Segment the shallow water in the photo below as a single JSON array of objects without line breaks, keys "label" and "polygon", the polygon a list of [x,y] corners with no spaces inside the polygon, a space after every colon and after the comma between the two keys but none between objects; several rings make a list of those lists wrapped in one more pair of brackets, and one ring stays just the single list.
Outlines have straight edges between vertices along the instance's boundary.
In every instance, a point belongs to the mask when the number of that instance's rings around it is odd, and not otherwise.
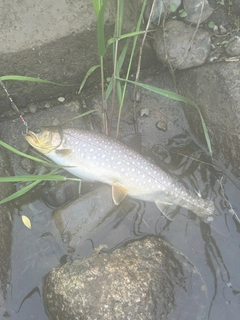
[{"label": "shallow water", "polygon": [[[19,208],[14,216],[13,239],[11,258],[11,279],[8,290],[8,311],[10,319],[25,320],[31,319],[40,320],[49,319],[44,311],[41,290],[42,279],[52,268],[75,258],[80,258],[90,254],[103,243],[110,249],[120,246],[126,241],[136,239],[147,234],[156,235],[164,239],[191,261],[206,282],[208,291],[207,319],[212,320],[230,319],[239,320],[240,302],[240,223],[233,214],[234,211],[240,218],[239,205],[239,187],[240,183],[231,173],[231,166],[223,162],[217,165],[221,170],[205,163],[211,163],[211,160],[199,146],[187,136],[179,134],[165,141],[165,145],[156,145],[144,152],[159,165],[173,173],[188,189],[198,192],[204,197],[213,199],[215,206],[215,213],[213,221],[204,221],[192,213],[180,207],[173,221],[169,221],[161,214],[154,204],[135,200],[127,201],[113,212],[112,216],[86,238],[79,241],[79,245],[76,251],[69,256],[54,225],[51,216],[52,210],[45,205],[40,199],[27,202]],[[20,214],[25,214],[31,218],[32,224],[31,230],[24,227],[21,220]]]}]

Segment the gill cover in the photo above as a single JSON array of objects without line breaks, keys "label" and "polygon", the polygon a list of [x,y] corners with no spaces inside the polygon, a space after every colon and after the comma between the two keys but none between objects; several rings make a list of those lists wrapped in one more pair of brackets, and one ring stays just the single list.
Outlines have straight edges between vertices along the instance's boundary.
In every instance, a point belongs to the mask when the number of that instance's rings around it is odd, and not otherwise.
[{"label": "gill cover", "polygon": [[30,145],[40,152],[46,154],[59,147],[61,144],[63,140],[63,132],[61,128],[57,126],[41,126],[43,127],[38,127],[31,129],[25,134],[25,138]]}]

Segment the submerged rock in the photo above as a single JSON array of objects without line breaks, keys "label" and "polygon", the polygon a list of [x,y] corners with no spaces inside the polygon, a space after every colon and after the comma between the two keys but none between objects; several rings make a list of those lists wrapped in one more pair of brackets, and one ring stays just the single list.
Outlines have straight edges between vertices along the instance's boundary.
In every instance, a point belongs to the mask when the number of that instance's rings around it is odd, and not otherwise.
[{"label": "submerged rock", "polygon": [[94,230],[100,223],[104,221],[111,211],[115,206],[112,200],[111,191],[111,187],[107,185],[104,185],[92,191],[91,191],[60,209],[56,210],[53,215],[54,221],[60,233],[63,243],[66,245],[69,252],[74,252],[79,243],[80,240],[90,232]]},{"label": "submerged rock", "polygon": [[207,295],[206,287],[200,275],[196,269],[185,257],[159,238],[151,237],[143,240],[134,242],[107,254],[94,254],[90,257],[72,262],[51,271],[44,280],[43,291],[46,311],[51,319],[63,320],[68,319],[90,319],[108,320],[115,319],[155,320],[164,319],[179,320],[206,319],[205,306]]}]

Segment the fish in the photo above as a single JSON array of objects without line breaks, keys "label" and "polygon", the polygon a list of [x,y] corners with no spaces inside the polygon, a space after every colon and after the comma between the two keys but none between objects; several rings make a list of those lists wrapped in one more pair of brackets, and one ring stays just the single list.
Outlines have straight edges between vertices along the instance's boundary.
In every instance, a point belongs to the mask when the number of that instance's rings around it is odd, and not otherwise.
[{"label": "fish", "polygon": [[149,202],[154,202],[158,208],[168,219],[172,220],[171,213],[179,206],[183,207],[193,212],[200,217],[207,217],[213,215],[214,211],[214,205],[212,200],[204,199],[188,190],[179,182],[175,178],[147,159],[122,143],[103,134],[72,128],[62,128],[59,126],[42,126],[31,129],[25,134],[25,138],[31,146],[60,166],[72,174],[84,180],[90,180],[102,182],[112,186],[112,198],[115,205],[119,205],[126,196]]}]

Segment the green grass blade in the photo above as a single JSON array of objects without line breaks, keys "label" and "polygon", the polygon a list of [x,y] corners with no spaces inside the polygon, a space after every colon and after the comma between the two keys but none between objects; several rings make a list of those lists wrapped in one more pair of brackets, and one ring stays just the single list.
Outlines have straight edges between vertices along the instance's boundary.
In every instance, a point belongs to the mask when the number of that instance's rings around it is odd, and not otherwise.
[{"label": "green grass blade", "polygon": [[38,181],[65,181],[68,179],[64,176],[56,175],[44,174],[46,175],[30,175],[18,176],[0,177],[0,181],[1,183],[6,182],[19,182]]},{"label": "green grass blade", "polygon": [[28,185],[7,197],[1,200],[0,201],[0,205],[15,199],[30,191],[30,190],[43,181],[64,181],[69,180],[81,182],[81,179],[75,178],[67,178],[64,176],[54,175],[57,169],[53,169],[49,174],[38,176],[34,175],[30,176],[20,176],[4,177],[0,177],[0,183],[3,182],[22,182],[33,181],[32,183]]},{"label": "green grass blade", "polygon": [[51,81],[38,78],[24,76],[14,75],[9,75],[5,76],[1,76],[0,79],[2,81],[9,80],[20,81],[35,82],[40,83],[51,84],[61,86],[74,86],[72,85],[67,85],[54,82]]},{"label": "green grass blade", "polygon": [[48,166],[51,165],[51,162],[45,161],[29,155],[22,152],[16,149],[4,142],[0,140],[0,145],[12,152],[13,152],[19,155],[34,161],[39,162],[43,164]]},{"label": "green grass blade", "polygon": [[[136,31],[134,32],[129,33],[121,35],[120,35],[118,40],[122,40],[124,39],[133,37],[141,35],[145,33],[145,31]],[[109,38],[107,41],[106,46],[106,51],[108,47],[115,42],[115,38]],[[152,32],[155,30],[149,30],[146,32]]]},{"label": "green grass blade", "polygon": [[[118,70],[121,70],[123,64],[127,51],[130,41],[130,38],[128,38],[123,48],[122,52],[119,57],[117,64],[118,66]],[[108,99],[113,87],[113,77],[111,77],[111,79],[105,92],[105,100],[107,100]],[[119,71],[118,72],[119,74]],[[119,84],[119,81],[118,82]]]},{"label": "green grass blade", "polygon": [[102,67],[99,65],[94,65],[96,66],[92,66],[87,72],[80,86],[78,93],[79,95],[81,92],[81,91],[83,88],[88,78],[96,69]]},{"label": "green grass blade", "polygon": [[118,28],[118,35],[121,36],[122,28],[123,18],[124,4],[124,0],[117,0],[117,7],[118,5],[117,14],[117,19],[116,23],[118,24],[117,30]]},{"label": "green grass blade", "polygon": [[96,16],[97,18],[102,4],[102,0],[92,0],[94,9]]},{"label": "green grass blade", "polygon": [[[123,89],[123,93],[121,98],[120,107],[119,105],[118,121],[117,125],[116,136],[118,136],[120,126],[120,122],[123,104],[125,98],[125,94],[127,86],[127,82],[125,82]],[[137,34],[135,37],[134,35],[133,41],[130,59],[129,60],[128,68],[126,76],[126,79],[130,78],[129,77],[130,72],[132,64],[134,54],[136,47],[138,36]],[[136,32],[138,33],[140,30],[141,24],[143,17],[143,16],[147,2],[147,0],[144,0],[142,4],[141,10],[136,27]]]},{"label": "green grass blade", "polygon": [[178,101],[186,103],[194,107],[198,112],[200,116],[201,122],[208,148],[209,152],[212,158],[212,149],[210,139],[206,125],[201,113],[201,112],[197,104],[188,98],[185,97],[173,92],[156,87],[149,85],[140,83],[133,81],[118,78],[119,80],[128,82],[136,85],[150,91],[158,94],[175,100]]},{"label": "green grass blade", "polygon": [[88,110],[90,111],[86,111],[86,112],[79,115],[70,119],[67,121],[61,124],[61,126],[64,126],[68,123],[72,121],[85,116],[98,111],[99,110]]},{"label": "green grass blade", "polygon": [[64,181],[69,180],[76,181],[80,181],[80,179],[76,178],[68,178],[64,176],[58,175],[48,174],[44,174],[46,175],[32,175],[14,176],[4,177],[0,177],[0,181],[1,183],[8,182],[20,182],[37,181]]},{"label": "green grass blade", "polygon": [[21,196],[29,191],[33,188],[42,181],[34,181],[34,182],[26,186],[20,190],[1,200],[0,201],[0,205],[4,204],[5,203],[15,199]]},{"label": "green grass blade", "polygon": [[[12,152],[13,152],[21,156],[37,162],[38,162],[47,167],[60,168],[65,168],[65,167],[57,165],[50,161],[46,160],[45,160],[31,156],[20,151],[16,149],[11,146],[0,140],[0,145]],[[93,113],[95,111],[94,109]],[[40,155],[41,157],[41,154]]]},{"label": "green grass blade", "polygon": [[103,57],[105,54],[105,44],[104,27],[104,16],[107,2],[109,1],[107,0],[105,0],[102,4],[100,9],[98,13],[97,22],[97,30],[98,48],[98,53],[100,57]]}]

